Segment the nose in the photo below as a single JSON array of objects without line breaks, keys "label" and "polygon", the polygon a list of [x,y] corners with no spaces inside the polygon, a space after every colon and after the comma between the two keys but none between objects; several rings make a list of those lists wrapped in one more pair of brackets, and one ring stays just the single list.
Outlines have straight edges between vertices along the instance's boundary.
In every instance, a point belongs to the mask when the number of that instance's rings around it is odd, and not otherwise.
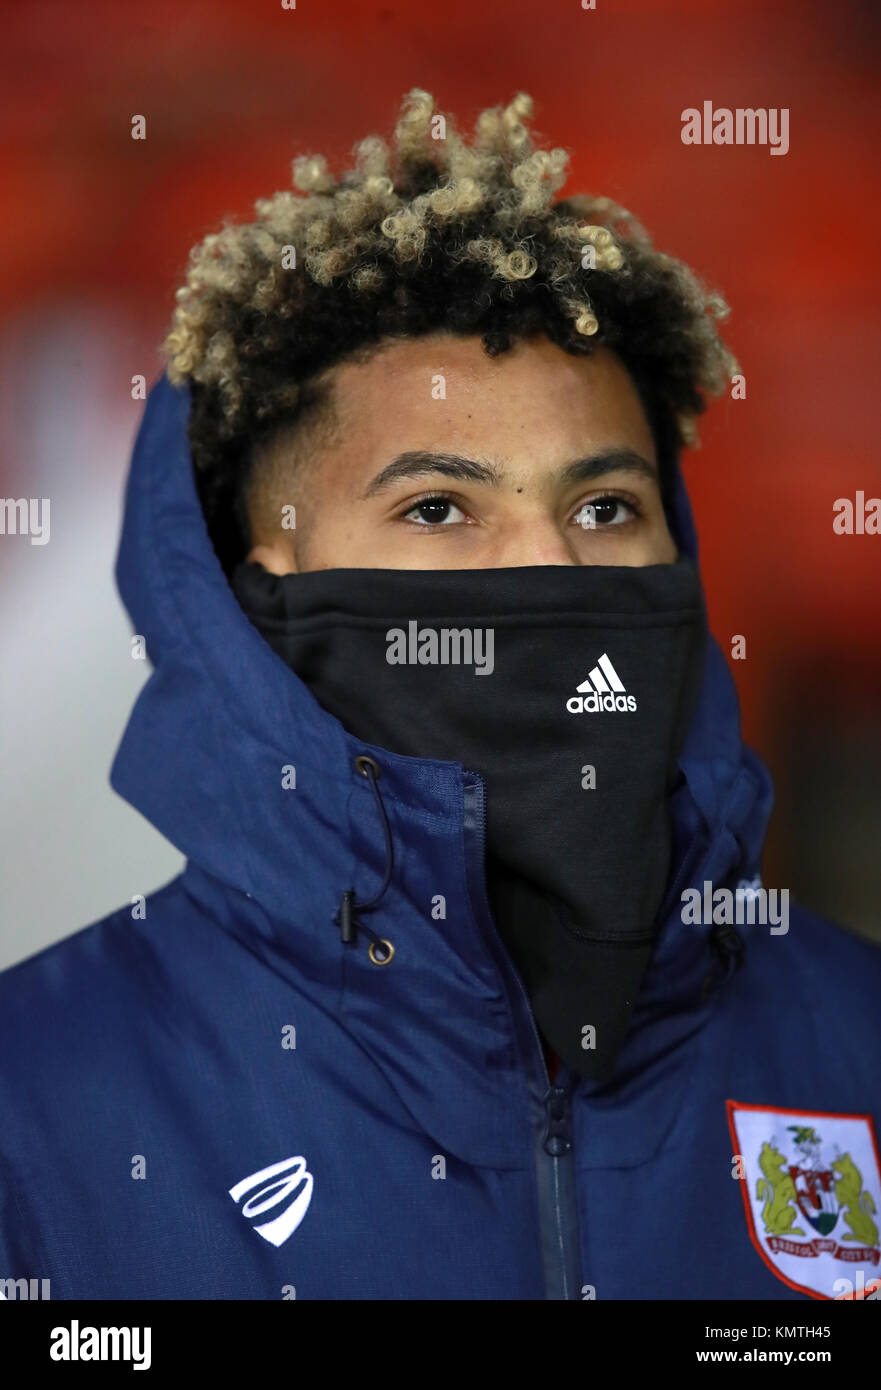
[{"label": "nose", "polygon": [[573,538],[568,537],[557,520],[548,516],[533,516],[506,527],[493,562],[496,567],[509,567],[559,565],[573,566],[581,563]]}]

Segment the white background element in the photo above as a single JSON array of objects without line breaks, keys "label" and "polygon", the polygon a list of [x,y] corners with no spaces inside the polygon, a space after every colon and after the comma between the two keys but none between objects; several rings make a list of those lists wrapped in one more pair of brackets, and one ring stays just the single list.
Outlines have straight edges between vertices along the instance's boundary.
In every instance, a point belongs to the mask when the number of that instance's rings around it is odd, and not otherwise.
[{"label": "white background element", "polygon": [[[183,867],[183,857],[109,787],[109,770],[131,708],[150,668],[130,655],[131,627],[116,589],[113,571],[122,519],[122,502],[131,448],[145,403],[131,400],[126,357],[140,358],[126,341],[127,325],[111,311],[75,302],[57,310],[57,318],[11,323],[0,346],[0,376],[3,465],[0,495],[50,497],[50,543],[33,547],[26,536],[0,536],[0,727],[3,731],[0,788],[0,970],[8,966],[166,883]],[[146,353],[141,369],[148,373],[152,356]]]}]

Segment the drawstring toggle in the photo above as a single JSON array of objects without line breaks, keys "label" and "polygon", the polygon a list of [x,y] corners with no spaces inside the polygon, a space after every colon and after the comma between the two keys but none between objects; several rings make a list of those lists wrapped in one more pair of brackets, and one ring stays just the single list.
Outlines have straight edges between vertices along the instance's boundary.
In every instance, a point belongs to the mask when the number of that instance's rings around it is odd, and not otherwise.
[{"label": "drawstring toggle", "polygon": [[386,862],[383,880],[377,893],[367,902],[358,904],[354,889],[343,890],[335,921],[340,931],[341,942],[346,945],[356,944],[358,930],[369,937],[368,957],[374,965],[388,965],[394,957],[395,949],[391,942],[381,937],[361,920],[361,915],[375,910],[390,884],[394,866],[393,843],[387,814],[377,783],[380,772],[379,766],[374,759],[361,755],[355,761],[356,770],[363,776],[369,777],[383,825],[386,851]]}]

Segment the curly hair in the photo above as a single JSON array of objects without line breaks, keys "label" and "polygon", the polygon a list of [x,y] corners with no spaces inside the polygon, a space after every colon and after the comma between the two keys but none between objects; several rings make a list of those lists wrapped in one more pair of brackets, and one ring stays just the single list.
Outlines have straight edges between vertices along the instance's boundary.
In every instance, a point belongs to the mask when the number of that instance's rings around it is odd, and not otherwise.
[{"label": "curly hair", "polygon": [[189,437],[200,499],[217,553],[228,572],[249,541],[245,495],[255,453],[284,430],[322,414],[321,372],[386,340],[443,331],[480,336],[490,357],[539,332],[571,354],[589,354],[601,343],[617,352],[637,386],[657,441],[663,481],[680,447],[695,441],[694,418],[706,408],[706,397],[720,393],[738,366],[715,326],[729,312],[722,297],[706,289],[686,265],[656,250],[635,217],[608,198],[580,195],[553,201],[567,177],[568,151],[536,148],[526,124],[533,110],[527,93],[479,115],[470,145],[426,92],[416,87],[405,97],[391,145],[373,135],[356,144],[354,167],[334,178],[323,155],[302,156],[293,161],[293,181],[300,194],[284,191],[255,203],[256,221],[226,225],[194,247],[163,351],[168,379],[191,389]]}]

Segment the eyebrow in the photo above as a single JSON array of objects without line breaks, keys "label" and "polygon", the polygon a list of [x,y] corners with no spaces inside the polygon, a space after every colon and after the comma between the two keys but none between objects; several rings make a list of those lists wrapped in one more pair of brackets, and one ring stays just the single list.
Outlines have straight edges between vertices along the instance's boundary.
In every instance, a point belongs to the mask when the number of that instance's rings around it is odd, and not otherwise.
[{"label": "eyebrow", "polygon": [[[493,486],[501,485],[504,477],[503,470],[491,463],[451,454],[414,450],[399,455],[375,475],[362,495],[362,500],[367,500],[399,481],[437,474],[458,480]],[[556,471],[556,482],[565,485],[587,481],[615,472],[638,474],[658,482],[658,470],[649,460],[630,448],[606,450],[574,460]]]}]

